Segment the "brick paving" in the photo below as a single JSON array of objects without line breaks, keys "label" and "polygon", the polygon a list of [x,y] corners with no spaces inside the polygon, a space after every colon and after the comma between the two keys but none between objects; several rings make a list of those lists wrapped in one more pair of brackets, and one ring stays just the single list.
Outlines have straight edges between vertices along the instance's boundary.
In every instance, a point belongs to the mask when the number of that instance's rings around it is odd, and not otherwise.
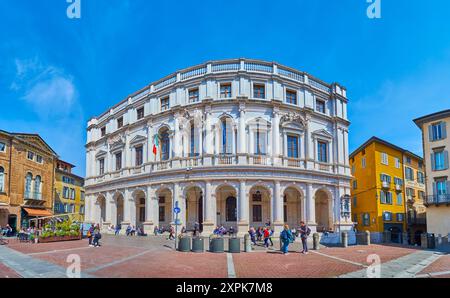
[{"label": "brick paving", "polygon": [[20,278],[21,276],[15,271],[5,265],[1,263],[0,264],[0,278]]},{"label": "brick paving", "polygon": [[[11,243],[8,248],[32,258],[54,266],[58,266],[63,270],[68,267],[67,257],[71,254],[78,254],[81,259],[81,271],[91,277],[160,277],[181,278],[185,277],[204,278],[228,278],[229,270],[226,253],[183,253],[173,251],[173,241],[168,241],[163,237],[138,237],[128,238],[123,236],[115,237],[106,235],[102,240],[102,246],[98,248],[88,247],[87,240],[43,244]],[[317,251],[311,251],[307,256],[293,251],[287,255],[283,255],[276,251],[279,245],[275,244],[274,249],[267,250],[259,248],[251,253],[232,254],[235,277],[251,278],[304,277],[335,277],[364,270],[367,265],[367,255],[376,254],[380,256],[382,263],[390,263],[409,255],[423,251],[417,248],[389,245],[351,246],[346,248],[334,247],[323,247]],[[450,255],[443,255],[419,273],[426,274],[434,272],[444,272],[450,270]],[[21,277],[16,271],[4,264],[0,263],[0,277]],[[443,274],[438,277],[449,277],[450,273],[447,275]],[[297,250],[297,246],[290,247]]]}]

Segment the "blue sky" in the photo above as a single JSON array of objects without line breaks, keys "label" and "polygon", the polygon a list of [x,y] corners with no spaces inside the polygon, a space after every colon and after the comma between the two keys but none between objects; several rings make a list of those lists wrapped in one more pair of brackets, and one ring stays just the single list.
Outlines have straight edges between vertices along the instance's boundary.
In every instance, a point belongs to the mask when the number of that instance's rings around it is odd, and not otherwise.
[{"label": "blue sky", "polygon": [[382,18],[377,20],[367,19],[367,0],[302,0],[290,1],[196,0],[174,1],[122,0],[81,0],[81,19],[69,19],[66,15],[66,0],[0,0],[0,129],[8,131],[38,133],[66,160],[77,165],[75,172],[84,176],[85,162],[84,146],[86,121],[94,115],[98,115],[131,93],[151,82],[179,69],[210,60],[243,57],[275,61],[307,72],[327,82],[337,81],[347,87],[349,100],[349,117],[351,121],[350,143],[351,151],[373,135],[380,137],[421,155],[421,136],[411,119],[450,107],[450,0],[381,0]]}]

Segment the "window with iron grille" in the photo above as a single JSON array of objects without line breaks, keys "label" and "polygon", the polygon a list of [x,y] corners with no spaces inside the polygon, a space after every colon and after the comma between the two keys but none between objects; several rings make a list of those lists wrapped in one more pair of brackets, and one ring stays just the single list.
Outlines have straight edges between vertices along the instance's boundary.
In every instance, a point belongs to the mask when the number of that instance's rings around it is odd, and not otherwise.
[{"label": "window with iron grille", "polygon": [[253,89],[253,97],[256,98],[265,99],[265,86],[262,84],[254,84]]}]

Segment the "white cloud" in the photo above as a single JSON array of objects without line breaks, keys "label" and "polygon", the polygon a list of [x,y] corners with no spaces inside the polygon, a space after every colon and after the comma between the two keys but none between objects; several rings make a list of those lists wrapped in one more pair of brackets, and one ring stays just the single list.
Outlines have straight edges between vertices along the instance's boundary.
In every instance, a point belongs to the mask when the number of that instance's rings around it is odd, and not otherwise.
[{"label": "white cloud", "polygon": [[38,58],[23,60],[15,59],[16,75],[14,80],[11,84],[10,89],[21,94],[20,98],[37,113],[39,118],[62,118],[67,117],[71,114],[72,110],[77,104],[77,91],[72,77],[64,72],[63,70],[52,65],[45,65]]}]

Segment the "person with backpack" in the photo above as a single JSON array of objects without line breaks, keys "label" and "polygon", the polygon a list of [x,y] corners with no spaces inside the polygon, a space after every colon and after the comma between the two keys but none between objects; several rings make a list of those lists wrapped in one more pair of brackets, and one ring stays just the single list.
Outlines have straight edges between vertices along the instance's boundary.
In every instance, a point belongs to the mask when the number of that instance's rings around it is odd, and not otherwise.
[{"label": "person with backpack", "polygon": [[250,236],[251,241],[253,245],[256,245],[256,232],[253,226],[251,227],[250,228],[248,232]]},{"label": "person with backpack", "polygon": [[288,248],[290,243],[292,239],[293,238],[292,233],[287,224],[286,223],[283,230],[280,234],[280,240],[282,243],[282,245],[281,250],[284,255],[288,254]]},{"label": "person with backpack", "polygon": [[306,225],[304,221],[301,221],[300,224],[299,232],[302,243],[302,247],[303,249],[301,252],[301,253],[306,254],[308,253],[307,240],[308,236],[309,236],[311,231],[309,227],[307,226]]}]

